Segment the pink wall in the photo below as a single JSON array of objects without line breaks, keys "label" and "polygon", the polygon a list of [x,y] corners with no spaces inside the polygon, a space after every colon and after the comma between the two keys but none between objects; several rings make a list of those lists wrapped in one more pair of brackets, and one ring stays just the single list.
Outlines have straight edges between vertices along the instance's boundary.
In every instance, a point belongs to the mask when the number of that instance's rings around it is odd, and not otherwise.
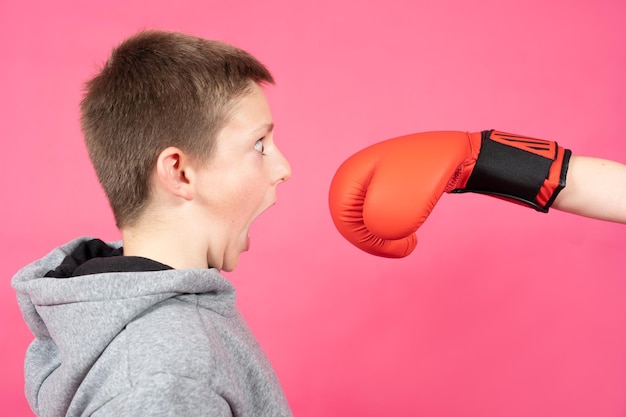
[{"label": "pink wall", "polygon": [[0,112],[4,157],[0,183],[3,194],[0,215],[2,220],[0,315],[0,414],[25,417],[31,415],[22,393],[22,358],[31,335],[23,323],[9,281],[16,269],[79,234],[118,239],[108,207],[90,167],[78,128],[77,111],[82,82],[92,74],[114,44],[143,27],[180,30],[233,43],[257,55],[272,70],[279,84],[268,92],[277,126],[276,139],[293,166],[293,178],[279,189],[279,204],[259,219],[253,230],[253,245],[231,277],[238,287],[239,305],[275,367],[297,416],[461,416],[500,417],[581,416],[616,417],[626,415],[626,320],[625,227],[554,212],[544,215],[490,198],[473,195],[446,195],[420,232],[417,252],[402,260],[377,259],[353,248],[334,231],[327,208],[327,187],[337,166],[357,149],[389,137],[424,130],[479,130],[493,128],[555,140],[578,153],[626,161],[626,145],[621,134],[626,128],[625,2],[610,0],[547,1],[543,0],[335,1],[296,2],[290,1],[113,0],[97,2],[27,0],[0,4]]}]

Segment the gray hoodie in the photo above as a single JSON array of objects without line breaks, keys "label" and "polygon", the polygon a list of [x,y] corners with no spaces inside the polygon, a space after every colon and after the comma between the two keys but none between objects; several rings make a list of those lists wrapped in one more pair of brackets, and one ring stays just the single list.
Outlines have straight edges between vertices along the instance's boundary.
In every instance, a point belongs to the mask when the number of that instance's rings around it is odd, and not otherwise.
[{"label": "gray hoodie", "polygon": [[[154,266],[131,271],[125,266],[116,266],[121,272],[93,272],[93,264],[78,276],[73,272],[87,264],[84,257],[99,260],[98,255],[84,249],[95,241],[82,237],[65,245],[18,272],[12,280],[24,318],[35,337],[26,354],[25,366],[26,396],[33,411],[39,416],[290,416],[291,412],[272,368],[235,306],[235,293],[231,283],[214,269],[194,269],[178,270],[141,258]],[[105,245],[99,241],[109,253],[120,244]],[[118,255],[115,259],[131,258]],[[82,255],[74,256],[81,249]]]}]

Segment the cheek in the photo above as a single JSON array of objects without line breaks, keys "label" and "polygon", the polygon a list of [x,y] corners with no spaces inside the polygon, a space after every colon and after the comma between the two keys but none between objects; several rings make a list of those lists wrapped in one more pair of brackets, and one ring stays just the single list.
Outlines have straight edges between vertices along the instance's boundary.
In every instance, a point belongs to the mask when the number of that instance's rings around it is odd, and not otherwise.
[{"label": "cheek", "polygon": [[206,194],[213,204],[208,203],[215,210],[219,211],[219,215],[229,219],[233,222],[248,221],[250,216],[254,214],[265,202],[269,187],[269,181],[262,165],[256,162],[246,161],[236,167],[231,166],[227,169],[222,170],[218,178],[213,176],[210,184],[206,184]]},{"label": "cheek", "polygon": [[239,184],[237,188],[232,190],[231,199],[231,211],[240,213],[242,215],[249,215],[256,211],[263,202],[265,198],[266,188],[259,180],[251,179],[243,183]]}]

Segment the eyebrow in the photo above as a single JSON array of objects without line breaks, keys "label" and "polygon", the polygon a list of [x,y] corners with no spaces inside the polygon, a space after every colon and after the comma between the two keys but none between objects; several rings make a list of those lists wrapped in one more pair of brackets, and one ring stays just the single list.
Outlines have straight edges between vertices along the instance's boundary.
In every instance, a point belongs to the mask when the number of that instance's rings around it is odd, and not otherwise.
[{"label": "eyebrow", "polygon": [[251,133],[255,134],[260,132],[264,132],[269,133],[273,131],[274,127],[274,123],[266,123],[255,129],[251,132]]}]

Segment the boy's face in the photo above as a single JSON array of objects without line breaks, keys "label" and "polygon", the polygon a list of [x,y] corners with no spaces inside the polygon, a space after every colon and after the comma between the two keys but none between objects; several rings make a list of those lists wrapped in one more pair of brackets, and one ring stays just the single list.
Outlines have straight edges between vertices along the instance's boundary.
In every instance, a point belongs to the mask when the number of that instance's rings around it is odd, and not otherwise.
[{"label": "boy's face", "polygon": [[258,85],[254,83],[252,93],[237,100],[228,122],[218,135],[215,150],[209,162],[198,171],[198,188],[196,201],[200,207],[200,214],[206,220],[200,223],[211,230],[203,230],[207,238],[207,259],[209,266],[228,271],[233,270],[238,262],[240,254],[248,249],[250,244],[249,229],[254,219],[276,202],[276,186],[291,176],[290,166],[273,141],[273,123],[270,108],[264,93]]}]

